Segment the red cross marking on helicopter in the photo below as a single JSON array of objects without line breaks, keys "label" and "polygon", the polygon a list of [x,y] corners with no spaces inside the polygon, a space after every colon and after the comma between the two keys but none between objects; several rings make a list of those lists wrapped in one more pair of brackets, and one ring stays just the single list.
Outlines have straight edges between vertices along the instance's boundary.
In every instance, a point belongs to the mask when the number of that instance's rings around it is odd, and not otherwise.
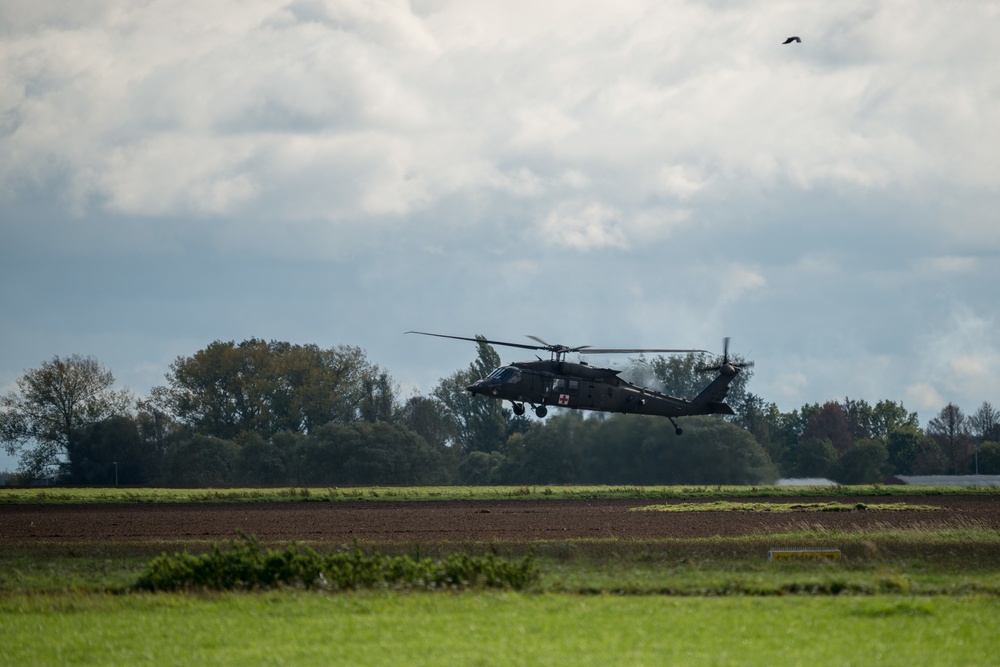
[{"label": "red cross marking on helicopter", "polygon": [[560,394],[558,401],[559,405],[568,405],[570,396],[566,394]]}]

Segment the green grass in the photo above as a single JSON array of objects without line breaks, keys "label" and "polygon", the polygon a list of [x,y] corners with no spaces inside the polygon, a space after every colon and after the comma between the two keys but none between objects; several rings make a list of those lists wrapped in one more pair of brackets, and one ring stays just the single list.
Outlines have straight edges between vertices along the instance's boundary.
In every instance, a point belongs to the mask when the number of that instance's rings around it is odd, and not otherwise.
[{"label": "green grass", "polygon": [[[444,559],[452,554],[491,555],[514,560],[533,554],[541,575],[529,589],[536,592],[615,593],[693,595],[762,595],[798,592],[871,594],[889,592],[944,595],[972,592],[1000,592],[1000,531],[975,527],[909,530],[821,531],[805,526],[791,533],[721,538],[634,540],[607,539],[472,543],[394,544],[358,544],[362,550],[392,556]],[[216,545],[205,541],[168,543],[58,544],[25,544],[0,546],[0,592],[52,593],[66,591],[91,592],[117,591],[133,585],[150,562],[165,552],[211,553]],[[843,559],[835,563],[771,563],[766,558],[772,548],[837,548]],[[300,543],[322,554],[338,550],[335,544]]]},{"label": "green grass", "polygon": [[1000,630],[1000,599],[984,596],[921,598],[890,596],[831,598],[697,598],[546,595],[511,593],[410,594],[358,593],[335,595],[301,592],[255,594],[182,595],[172,594],[118,596],[69,594],[0,596],[0,658],[5,664],[198,665],[452,665],[652,665],[675,664],[738,665],[980,665],[998,662],[991,649]]},{"label": "green grass", "polygon": [[[806,665],[1000,665],[991,648],[1000,630],[1000,531],[972,521],[947,528],[929,524],[903,530],[878,525],[862,530],[826,530],[805,513],[792,531],[780,534],[690,539],[526,541],[358,545],[362,550],[435,559],[458,553],[514,558],[533,554],[540,576],[526,591],[307,591],[284,587],[252,592],[144,593],[134,587],[154,559],[164,552],[210,553],[216,545],[202,541],[139,543],[0,543],[0,664],[203,665],[442,665],[605,665],[609,664]],[[691,499],[783,497],[788,489],[768,487],[668,487],[633,489],[614,487],[494,487],[485,489],[428,487],[403,489],[4,489],[1,502],[204,502],[469,499],[609,497]],[[767,562],[770,548],[838,548],[844,557],[839,562]],[[827,487],[811,496],[936,495],[942,490],[905,487]],[[325,554],[338,545],[300,543]],[[745,505],[729,502],[729,512]]]},{"label": "green grass", "polygon": [[738,486],[473,486],[373,487],[187,488],[60,487],[32,488],[0,487],[0,504],[92,503],[258,502],[414,501],[440,500],[581,499],[616,498],[639,499],[697,499],[868,496],[1000,495],[1000,487],[924,487],[877,485],[818,487]]}]

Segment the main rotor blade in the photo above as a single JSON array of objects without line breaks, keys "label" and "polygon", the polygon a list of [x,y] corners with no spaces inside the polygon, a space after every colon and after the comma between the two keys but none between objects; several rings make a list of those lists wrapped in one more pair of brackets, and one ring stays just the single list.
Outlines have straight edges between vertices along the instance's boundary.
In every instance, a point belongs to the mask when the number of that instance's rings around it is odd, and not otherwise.
[{"label": "main rotor blade", "polygon": [[544,346],[543,349],[562,354],[570,352],[578,352],[590,347],[589,345],[573,347],[557,344],[550,344],[538,337],[533,335],[527,335],[527,337],[540,343]]},{"label": "main rotor blade", "polygon": [[604,348],[596,349],[589,346],[570,347],[561,345],[550,344],[536,336],[531,335],[527,336],[541,345],[533,345],[491,340],[415,331],[407,331],[406,334],[415,334],[474,342],[484,342],[490,344],[532,350],[544,350],[559,353],[604,354],[658,353],[682,354],[687,353],[702,353],[711,354],[707,350],[691,349],[655,349],[623,348]]},{"label": "main rotor blade", "polygon": [[557,349],[568,352],[577,352],[581,354],[606,354],[629,353],[711,353],[705,350],[689,349],[637,349],[629,348],[625,349],[617,348],[593,348],[589,345],[570,348],[571,347],[550,344],[536,336],[528,335],[528,337],[546,346],[546,349]]},{"label": "main rotor blade", "polygon": [[710,354],[708,350],[692,349],[621,349],[616,348],[600,349],[589,348],[577,350],[582,354],[606,354],[629,353],[669,353],[673,354],[692,353],[705,353]]},{"label": "main rotor blade", "polygon": [[513,343],[476,338],[455,336],[417,331],[407,331],[406,334],[416,334],[460,340],[475,342],[483,342],[494,345],[499,345],[524,349],[535,350],[548,350],[552,346],[542,346]]}]

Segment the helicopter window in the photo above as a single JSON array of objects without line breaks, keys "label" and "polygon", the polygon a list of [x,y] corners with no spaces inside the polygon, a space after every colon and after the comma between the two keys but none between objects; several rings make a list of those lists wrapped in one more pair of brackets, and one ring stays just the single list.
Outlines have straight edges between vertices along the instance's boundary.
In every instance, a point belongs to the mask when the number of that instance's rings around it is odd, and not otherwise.
[{"label": "helicopter window", "polygon": [[521,371],[513,367],[507,366],[494,369],[486,378],[499,382],[512,383],[520,382],[521,377]]},{"label": "helicopter window", "polygon": [[564,378],[559,378],[554,380],[552,387],[553,391],[560,393],[575,393],[579,391],[579,381],[575,380],[568,380]]},{"label": "helicopter window", "polygon": [[521,381],[521,374],[520,370],[512,367],[506,367],[498,374],[497,379],[506,383],[516,383]]}]

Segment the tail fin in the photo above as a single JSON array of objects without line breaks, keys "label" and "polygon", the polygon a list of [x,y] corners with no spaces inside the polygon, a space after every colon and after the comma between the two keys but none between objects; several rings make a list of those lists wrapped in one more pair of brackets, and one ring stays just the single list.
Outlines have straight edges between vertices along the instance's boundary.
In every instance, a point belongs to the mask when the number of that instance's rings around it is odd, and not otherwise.
[{"label": "tail fin", "polygon": [[692,400],[693,404],[704,409],[704,414],[724,414],[731,415],[735,414],[732,408],[724,402],[728,392],[728,386],[738,373],[729,374],[722,372],[700,393]]},{"label": "tail fin", "polygon": [[723,338],[723,356],[718,365],[700,369],[704,371],[718,371],[719,375],[691,402],[705,411],[701,414],[720,414],[735,415],[733,409],[724,401],[728,393],[728,387],[735,377],[745,368],[753,367],[753,361],[730,360],[728,351],[730,338]]}]

